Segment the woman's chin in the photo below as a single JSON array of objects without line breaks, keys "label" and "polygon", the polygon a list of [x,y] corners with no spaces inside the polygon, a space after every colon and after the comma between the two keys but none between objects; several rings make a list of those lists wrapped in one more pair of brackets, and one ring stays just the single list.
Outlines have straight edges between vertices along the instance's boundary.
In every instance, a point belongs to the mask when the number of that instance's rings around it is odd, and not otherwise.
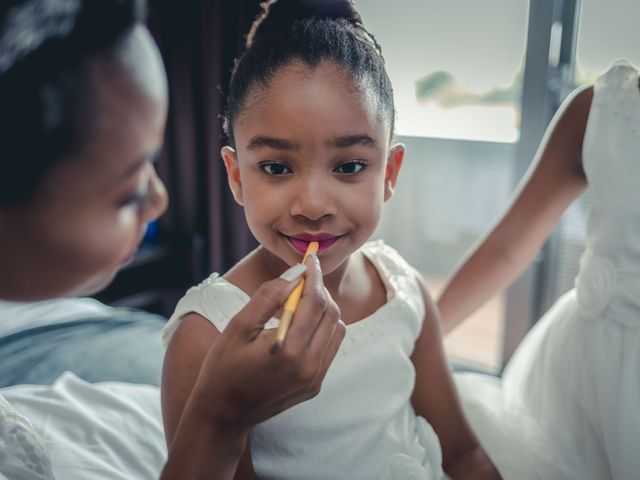
[{"label": "woman's chin", "polygon": [[99,292],[105,288],[112,282],[118,271],[117,269],[114,271],[97,275],[88,280],[81,281],[74,281],[68,278],[62,280],[59,276],[55,278],[42,278],[42,282],[33,282],[23,288],[14,287],[5,292],[0,284],[0,299],[18,302],[33,302],[49,300],[65,297],[74,297],[89,296]]},{"label": "woman's chin", "polygon": [[97,276],[77,287],[69,296],[89,296],[98,293],[103,290],[108,286],[109,286],[119,271],[119,268],[109,273]]}]

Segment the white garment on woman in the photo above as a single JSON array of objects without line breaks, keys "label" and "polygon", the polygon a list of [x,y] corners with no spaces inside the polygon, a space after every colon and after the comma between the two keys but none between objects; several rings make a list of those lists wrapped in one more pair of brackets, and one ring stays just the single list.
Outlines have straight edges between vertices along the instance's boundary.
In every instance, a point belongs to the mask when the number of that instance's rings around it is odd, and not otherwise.
[{"label": "white garment on woman", "polygon": [[11,406],[4,398],[0,395],[0,480],[50,480],[54,478],[49,458],[41,438],[26,419]]},{"label": "white garment on woman", "polygon": [[[50,385],[17,385],[1,389],[0,393],[14,407],[28,419],[46,447],[54,475],[40,476],[30,472],[25,476],[6,475],[9,480],[38,480],[55,478],[59,480],[157,480],[166,459],[166,447],[161,417],[159,389],[155,386],[112,381],[93,383],[86,382],[70,372],[65,372]],[[0,459],[0,472],[5,473],[5,459]],[[17,459],[15,450],[8,459]],[[32,451],[32,447],[25,447],[25,451]]]},{"label": "white garment on woman", "polygon": [[[360,249],[376,268],[387,290],[387,302],[369,317],[348,326],[345,339],[325,378],[319,395],[276,416],[255,427],[251,435],[251,448],[254,467],[259,478],[286,480],[291,479],[407,480],[442,479],[440,444],[433,429],[423,418],[416,416],[410,402],[415,380],[415,371],[410,358],[423,323],[424,307],[422,295],[415,277],[416,273],[395,251],[381,242],[369,242]],[[165,345],[169,342],[182,316],[194,311],[205,317],[221,332],[229,321],[250,300],[246,293],[214,274],[200,284],[190,289],[178,304],[163,333]],[[267,326],[277,326],[277,320],[272,318]]]},{"label": "white garment on woman", "polygon": [[[638,71],[625,64],[617,64],[596,81],[583,147],[583,164],[590,188],[590,206],[586,249],[574,289],[560,298],[531,331],[517,350],[504,372],[502,390],[475,375],[461,375],[456,378],[468,414],[485,447],[508,479],[541,478],[545,479],[628,480],[640,478],[640,95]],[[479,388],[484,389],[485,397],[478,396]]]}]

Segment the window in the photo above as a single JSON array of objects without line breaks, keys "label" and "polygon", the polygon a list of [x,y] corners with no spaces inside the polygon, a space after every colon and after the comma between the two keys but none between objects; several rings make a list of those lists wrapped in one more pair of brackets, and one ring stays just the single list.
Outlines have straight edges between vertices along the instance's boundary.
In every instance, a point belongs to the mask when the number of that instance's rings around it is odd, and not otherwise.
[{"label": "window", "polygon": [[582,0],[576,48],[576,85],[592,81],[596,77],[605,71],[617,60],[624,59],[638,68],[640,64],[640,30],[637,25],[640,17],[640,2],[636,0],[616,0],[612,2],[603,2],[599,0]]}]

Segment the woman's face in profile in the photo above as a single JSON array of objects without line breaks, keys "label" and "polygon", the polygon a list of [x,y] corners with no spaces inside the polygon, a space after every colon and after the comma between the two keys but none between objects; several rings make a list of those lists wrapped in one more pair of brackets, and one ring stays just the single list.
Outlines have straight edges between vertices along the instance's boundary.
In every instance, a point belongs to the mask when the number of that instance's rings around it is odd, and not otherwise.
[{"label": "woman's face in profile", "polygon": [[91,106],[84,115],[88,133],[85,146],[78,152],[62,160],[47,173],[38,191],[32,200],[3,214],[3,223],[8,223],[6,232],[14,239],[11,245],[20,261],[21,276],[15,284],[15,299],[30,300],[92,293],[106,286],[123,266],[130,262],[142,239],[148,223],[158,217],[166,209],[167,201],[166,191],[152,164],[162,145],[167,111],[166,77],[157,49],[146,29],[137,27],[116,53],[98,57],[91,61]]}]

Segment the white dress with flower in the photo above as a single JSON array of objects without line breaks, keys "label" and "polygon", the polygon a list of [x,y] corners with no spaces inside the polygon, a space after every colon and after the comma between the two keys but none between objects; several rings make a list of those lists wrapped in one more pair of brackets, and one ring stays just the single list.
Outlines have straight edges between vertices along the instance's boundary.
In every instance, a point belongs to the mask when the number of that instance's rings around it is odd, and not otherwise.
[{"label": "white dress with flower", "polygon": [[502,383],[470,374],[456,375],[466,411],[482,442],[508,479],[528,479],[635,480],[640,478],[640,95],[638,71],[625,64],[617,64],[597,80],[583,146],[583,164],[590,188],[590,204],[587,243],[574,289],[562,296],[528,334],[505,369]]},{"label": "white dress with flower", "polygon": [[[387,302],[370,316],[347,327],[347,333],[339,352],[328,372],[319,395],[272,418],[254,428],[251,437],[252,458],[258,478],[286,480],[342,479],[355,480],[435,480],[443,478],[441,448],[434,430],[424,419],[416,415],[410,402],[415,380],[415,371],[410,357],[422,325],[424,313],[424,301],[413,270],[396,251],[381,242],[369,242],[360,249],[377,269],[387,291]],[[246,293],[214,274],[200,284],[190,289],[178,304],[163,333],[163,341],[167,344],[182,316],[190,312],[197,312],[206,318],[221,332],[230,320],[250,300]],[[278,321],[273,318],[266,326],[275,327]]]}]

